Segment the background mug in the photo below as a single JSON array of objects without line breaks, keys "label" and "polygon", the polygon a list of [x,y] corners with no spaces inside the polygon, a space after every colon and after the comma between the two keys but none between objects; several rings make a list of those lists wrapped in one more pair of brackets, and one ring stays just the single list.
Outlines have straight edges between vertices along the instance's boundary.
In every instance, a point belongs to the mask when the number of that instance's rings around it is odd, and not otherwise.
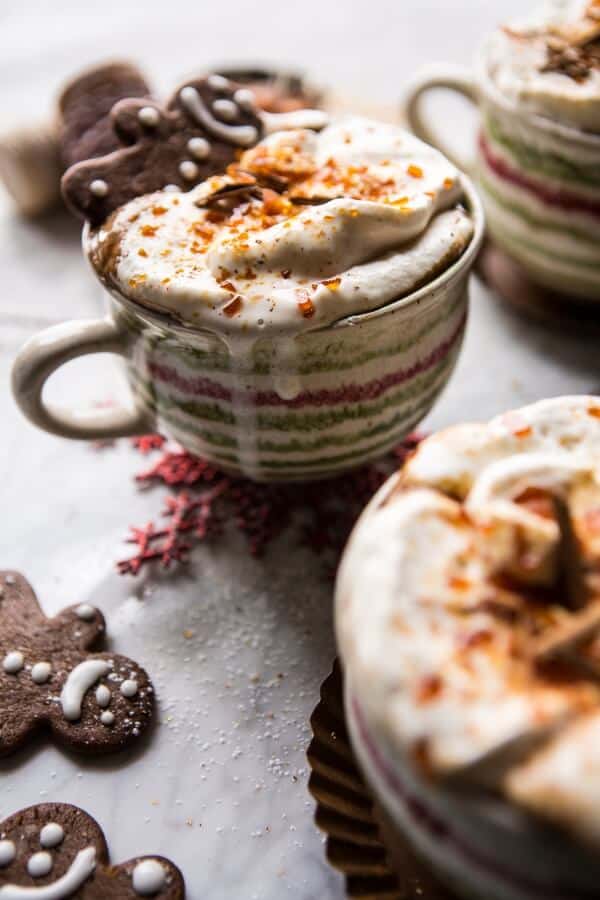
[{"label": "background mug", "polygon": [[[468,299],[468,277],[483,238],[484,222],[482,206],[471,183],[465,178],[465,202],[472,212],[475,228],[473,239],[460,258],[439,276],[410,295],[370,312],[342,319],[332,325],[289,338],[260,336],[240,362],[216,332],[179,325],[170,317],[135,303],[104,282],[110,296],[108,317],[95,321],[78,321],[56,326],[32,338],[22,349],[13,367],[13,392],[24,414],[42,429],[66,437],[84,439],[111,438],[160,430],[194,453],[227,470],[259,480],[305,480],[332,475],[384,454],[399,442],[426,415],[449,378],[458,357],[466,322]],[[76,411],[55,409],[43,399],[43,385],[52,372],[74,357],[107,351],[124,356],[134,406]]]},{"label": "background mug", "polygon": [[[437,147],[461,168],[474,176],[483,199],[489,232],[495,243],[522,266],[533,281],[553,290],[588,301],[600,301],[600,136],[563,125],[520,106],[500,93],[489,75],[484,47],[474,71],[455,66],[431,66],[417,76],[407,95],[405,111],[410,127],[420,138]],[[479,108],[480,124],[476,155],[471,160],[460,159],[430,122],[422,103],[425,93],[438,87],[460,93]]]}]

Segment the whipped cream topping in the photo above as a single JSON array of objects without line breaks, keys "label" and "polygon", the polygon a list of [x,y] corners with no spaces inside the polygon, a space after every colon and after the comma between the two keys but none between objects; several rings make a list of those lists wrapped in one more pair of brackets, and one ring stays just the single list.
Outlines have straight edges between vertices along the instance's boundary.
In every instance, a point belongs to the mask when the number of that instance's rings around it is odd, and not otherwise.
[{"label": "whipped cream topping", "polygon": [[457,775],[496,788],[512,800],[576,832],[587,840],[600,841],[600,806],[591,799],[600,797],[600,765],[591,764],[590,745],[600,729],[600,688],[598,680],[600,615],[598,604],[600,565],[600,397],[565,397],[541,402],[483,424],[453,427],[424,441],[403,471],[373,501],[356,528],[342,561],[336,591],[336,628],[343,661],[372,728],[401,761],[408,761],[438,778]]},{"label": "whipped cream topping", "polygon": [[124,206],[91,238],[91,259],[98,270],[130,298],[176,316],[184,322],[222,332],[259,334],[262,329],[291,334],[320,327],[348,315],[369,311],[407,295],[440,273],[465,250],[473,234],[472,218],[460,205],[463,189],[460,174],[443,156],[398,127],[350,116],[333,122],[319,134],[309,130],[276,133],[241,155],[239,163],[187,193],[166,191],[137,198]]},{"label": "whipped cream topping", "polygon": [[486,62],[489,75],[503,95],[532,111],[560,122],[589,132],[600,133],[600,0],[548,0],[531,14],[498,30],[487,44]]}]

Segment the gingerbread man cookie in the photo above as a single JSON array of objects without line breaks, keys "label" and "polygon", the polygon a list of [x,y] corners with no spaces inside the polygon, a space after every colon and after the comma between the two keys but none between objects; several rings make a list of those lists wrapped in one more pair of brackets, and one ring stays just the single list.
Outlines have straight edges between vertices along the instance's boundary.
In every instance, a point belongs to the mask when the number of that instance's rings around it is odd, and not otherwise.
[{"label": "gingerbread man cookie", "polygon": [[172,186],[186,191],[215,174],[224,173],[228,165],[236,160],[241,151],[255,145],[266,133],[283,128],[323,128],[328,119],[324,111],[303,109],[281,114],[264,112],[258,109],[253,92],[247,88],[238,86],[221,75],[213,74],[190,82],[178,89],[165,108],[150,100],[136,99],[121,100],[112,108],[111,117],[114,129],[123,146],[107,155],[77,163],[69,168],[62,178],[63,197],[71,209],[94,226],[101,224],[111,212],[133,198]]},{"label": "gingerbread man cookie", "polygon": [[136,742],[149,725],[154,709],[154,691],[146,672],[131,659],[112,653],[91,653],[91,649],[102,641],[105,631],[104,617],[95,607],[85,604],[69,607],[51,619],[46,618],[29,583],[20,573],[7,571],[0,573],[0,756],[6,756],[24,745],[33,734],[45,728],[50,729],[56,741],[77,752],[102,753],[121,750]]},{"label": "gingerbread man cookie", "polygon": [[66,900],[71,897],[80,900],[137,900],[141,897],[151,897],[157,900],[183,900],[185,893],[183,877],[175,865],[163,857],[137,857],[119,865],[110,865],[106,840],[98,823],[84,811],[72,805],[48,803],[33,806],[16,813],[0,823],[0,900]]},{"label": "gingerbread man cookie", "polygon": [[212,75],[191,82],[178,89],[165,108],[150,100],[130,99],[119,101],[113,108],[111,116],[115,132],[124,146],[102,157],[74,164],[63,176],[62,189],[67,204],[80,216],[97,225],[119,206],[136,196],[153,192],[171,184],[183,189],[190,188],[211,175],[223,171],[236,157],[236,151],[252,146],[259,141],[265,130],[256,110],[252,92],[237,88],[223,76]]}]

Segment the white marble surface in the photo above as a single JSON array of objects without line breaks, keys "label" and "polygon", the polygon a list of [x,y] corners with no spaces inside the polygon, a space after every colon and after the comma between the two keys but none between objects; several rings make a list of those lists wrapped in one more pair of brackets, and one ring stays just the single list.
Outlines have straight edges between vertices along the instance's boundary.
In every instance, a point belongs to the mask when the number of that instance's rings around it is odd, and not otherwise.
[{"label": "white marble surface", "polygon": [[[79,255],[77,228],[58,214],[36,224],[17,220],[4,198],[0,202],[0,270],[3,274],[0,339],[1,490],[0,566],[20,568],[33,583],[48,614],[71,602],[95,602],[107,615],[111,647],[140,661],[153,676],[160,702],[159,724],[136,758],[111,759],[99,765],[66,756],[44,743],[1,766],[0,816],[42,800],[66,800],[83,806],[103,824],[116,862],[140,853],[164,852],[184,869],[190,900],[342,900],[342,881],[325,863],[321,838],[312,824],[305,752],[309,737],[308,719],[333,658],[329,587],[314,559],[284,540],[261,562],[249,560],[241,541],[195,552],[186,574],[131,579],[117,576],[113,563],[123,550],[124,525],[144,522],[159,509],[161,488],[145,494],[131,480],[141,461],[126,443],[101,451],[41,434],[20,417],[8,393],[9,364],[20,344],[40,327],[74,316],[97,315],[102,300]],[[164,84],[208,61],[244,56],[304,64],[317,78],[354,93],[392,104],[410,71],[426,58],[462,60],[480,32],[507,12],[520,8],[517,2],[385,0],[339,4],[329,0],[306,0],[301,6],[271,2],[207,4],[170,0],[168,19],[159,4],[106,0],[101,4],[29,2],[0,5],[0,105],[6,120],[44,112],[60,79],[84,63],[118,53],[136,56]],[[588,391],[600,386],[597,345],[526,325],[502,308],[474,281],[471,320],[459,369],[426,426],[433,427],[467,418],[487,417],[507,407],[557,393]],[[74,363],[49,385],[55,398],[100,401],[117,395],[123,386],[112,359]]]}]

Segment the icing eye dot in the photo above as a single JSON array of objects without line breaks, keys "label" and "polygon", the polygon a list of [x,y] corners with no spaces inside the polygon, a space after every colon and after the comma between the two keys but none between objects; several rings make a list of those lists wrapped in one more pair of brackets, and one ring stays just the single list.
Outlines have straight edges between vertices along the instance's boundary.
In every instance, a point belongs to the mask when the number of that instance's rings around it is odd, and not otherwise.
[{"label": "icing eye dot", "polygon": [[138,683],[134,680],[129,679],[122,682],[120,689],[122,695],[127,698],[132,698],[137,694],[138,690]]},{"label": "icing eye dot", "polygon": [[179,167],[179,171],[183,178],[188,181],[192,181],[197,177],[198,173],[198,166],[193,161],[189,160],[185,160],[180,163]]},{"label": "icing eye dot", "polygon": [[32,667],[31,674],[32,680],[37,684],[44,684],[49,680],[52,669],[51,664],[47,662],[38,662]]},{"label": "icing eye dot", "polygon": [[157,109],[151,106],[145,106],[138,111],[138,119],[144,126],[152,128],[158,126],[160,119],[160,115]]},{"label": "icing eye dot", "polygon": [[235,120],[238,115],[238,108],[235,102],[228,99],[218,99],[213,102],[212,107],[213,110],[216,115],[223,120],[229,122]]},{"label": "icing eye dot", "polygon": [[211,89],[221,91],[227,90],[231,87],[229,80],[223,76],[217,74],[213,74],[208,77],[207,82]]},{"label": "icing eye dot", "polygon": [[204,160],[209,157],[211,150],[211,145],[207,140],[201,137],[195,137],[188,140],[187,148],[193,157],[198,160]]},{"label": "icing eye dot", "polygon": [[96,608],[89,604],[80,604],[75,610],[77,617],[85,621],[90,621],[95,617],[96,613]]},{"label": "icing eye dot", "polygon": [[105,180],[99,179],[95,179],[90,183],[89,188],[90,192],[96,197],[101,198],[105,197],[108,193],[108,186]]},{"label": "icing eye dot", "polygon": [[114,714],[107,710],[101,714],[100,719],[101,723],[106,726],[110,726],[114,724],[115,718]]},{"label": "icing eye dot", "polygon": [[100,685],[97,689],[95,694],[97,703],[100,707],[105,708],[109,705],[111,699],[111,695],[110,690],[106,685]]},{"label": "icing eye dot", "polygon": [[14,860],[16,856],[16,847],[12,840],[0,840],[0,867],[5,867],[11,864]]},{"label": "icing eye dot", "polygon": [[51,854],[46,851],[39,851],[31,856],[27,863],[27,870],[31,877],[36,878],[43,877],[48,874],[49,874],[53,866],[53,862]]},{"label": "icing eye dot", "polygon": [[146,859],[138,863],[135,867],[132,874],[132,882],[134,890],[139,896],[150,896],[155,894],[162,890],[166,882],[166,873],[164,868],[156,859]]},{"label": "icing eye dot", "polygon": [[40,832],[40,843],[43,848],[53,848],[61,844],[64,839],[64,831],[61,825],[52,822],[45,825]]},{"label": "icing eye dot", "polygon": [[255,106],[255,97],[251,90],[244,88],[237,89],[234,94],[234,101],[241,107],[248,110],[253,110]]},{"label": "icing eye dot", "polygon": [[4,658],[2,665],[4,671],[8,674],[16,674],[23,669],[24,663],[24,655],[19,651],[10,651]]}]

